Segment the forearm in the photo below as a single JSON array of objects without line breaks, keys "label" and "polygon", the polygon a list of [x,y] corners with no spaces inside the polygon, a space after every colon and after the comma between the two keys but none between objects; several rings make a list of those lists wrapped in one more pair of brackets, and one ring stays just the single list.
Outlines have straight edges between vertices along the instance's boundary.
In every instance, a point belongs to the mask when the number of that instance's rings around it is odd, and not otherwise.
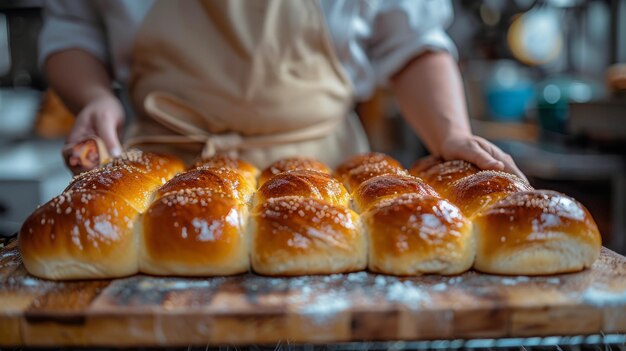
[{"label": "forearm", "polygon": [[105,96],[112,96],[111,79],[104,64],[94,56],[83,50],[79,49],[71,49],[56,53],[47,58],[45,62],[44,67],[49,82],[52,87],[59,95],[66,105],[73,113],[77,114],[90,102]]},{"label": "forearm", "polygon": [[402,113],[407,121],[419,135],[432,154],[441,155],[441,148],[446,139],[451,137],[472,135],[468,119],[463,87],[460,74],[456,63],[448,53],[426,53],[413,60],[402,70],[391,79],[391,85],[397,98]]}]

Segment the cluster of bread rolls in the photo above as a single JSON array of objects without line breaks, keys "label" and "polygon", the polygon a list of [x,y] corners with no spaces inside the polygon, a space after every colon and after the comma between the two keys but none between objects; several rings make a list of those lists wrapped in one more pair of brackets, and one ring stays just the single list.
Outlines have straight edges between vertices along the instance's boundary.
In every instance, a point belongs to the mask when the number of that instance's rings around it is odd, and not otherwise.
[{"label": "cluster of bread rolls", "polygon": [[364,231],[367,235],[369,244],[369,270],[376,272],[398,275],[416,275],[429,273],[446,274],[458,274],[471,268],[474,256],[474,246],[470,223],[460,212],[458,208],[440,197],[434,189],[419,178],[412,176],[396,161],[386,155],[373,153],[354,157],[346,161],[337,168],[336,176],[344,182],[352,191],[354,208],[361,213]]},{"label": "cluster of bread rolls", "polygon": [[169,156],[143,153],[139,151],[131,151],[99,168],[76,176],[62,194],[41,206],[24,222],[19,234],[19,247],[26,269],[33,275],[49,279],[74,279],[119,277],[138,273],[138,242],[133,229],[139,214],[145,211],[151,201],[152,195],[165,181],[184,169],[182,162]]},{"label": "cluster of bread rolls", "polygon": [[420,177],[434,187],[440,194],[458,207],[466,218],[473,222],[473,234],[476,240],[475,259],[472,268],[486,273],[507,274],[542,275],[577,271],[590,266],[598,258],[601,246],[601,238],[596,224],[586,208],[571,197],[552,191],[534,189],[525,181],[511,174],[493,171],[481,171],[466,161],[455,161],[439,162],[428,159],[417,163],[411,170],[411,174]]},{"label": "cluster of bread rolls", "polygon": [[486,273],[507,274],[549,274],[574,271],[590,266],[598,256],[601,243],[596,225],[585,208],[570,197],[551,191],[535,190],[525,181],[511,174],[493,171],[483,171],[464,161],[443,161],[433,158],[420,159],[408,172],[399,162],[383,154],[373,153],[354,156],[338,166],[333,175],[327,166],[315,160],[297,157],[277,161],[262,172],[249,163],[231,157],[217,156],[197,162],[186,170],[179,160],[167,156],[133,151],[94,170],[75,177],[64,193],[40,207],[26,220],[20,232],[19,243],[26,269],[35,276],[51,279],[113,278],[141,272],[158,275],[199,276],[229,275],[252,271],[265,275],[329,274],[364,270],[394,275],[457,274],[472,268]]}]

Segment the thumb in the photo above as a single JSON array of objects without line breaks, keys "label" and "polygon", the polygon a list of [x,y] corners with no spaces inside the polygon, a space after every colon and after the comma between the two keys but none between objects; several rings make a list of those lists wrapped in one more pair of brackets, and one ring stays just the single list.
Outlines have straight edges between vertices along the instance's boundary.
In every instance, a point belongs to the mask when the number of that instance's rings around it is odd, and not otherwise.
[{"label": "thumb", "polygon": [[104,143],[112,157],[120,156],[122,152],[122,148],[117,131],[117,126],[114,120],[110,118],[100,118],[97,123],[96,128],[97,135],[102,139]]}]

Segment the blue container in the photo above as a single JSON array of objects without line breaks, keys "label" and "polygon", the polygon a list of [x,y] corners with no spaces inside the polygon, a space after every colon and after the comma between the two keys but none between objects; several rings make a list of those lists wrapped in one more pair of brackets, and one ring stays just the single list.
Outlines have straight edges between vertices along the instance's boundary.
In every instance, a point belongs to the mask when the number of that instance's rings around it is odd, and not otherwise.
[{"label": "blue container", "polygon": [[530,82],[520,82],[514,86],[508,87],[496,85],[492,85],[488,86],[485,92],[488,110],[492,119],[498,121],[520,121],[525,117],[527,108],[533,99],[534,95],[534,88]]}]

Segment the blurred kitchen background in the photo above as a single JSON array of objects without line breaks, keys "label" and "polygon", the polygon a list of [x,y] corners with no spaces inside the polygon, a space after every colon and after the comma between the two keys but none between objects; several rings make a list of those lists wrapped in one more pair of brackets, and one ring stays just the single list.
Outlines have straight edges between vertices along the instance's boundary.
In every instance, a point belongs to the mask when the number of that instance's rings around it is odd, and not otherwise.
[{"label": "blurred kitchen background", "polygon": [[[455,19],[449,31],[458,48],[474,132],[493,141],[512,155],[535,187],[558,190],[573,196],[586,205],[598,223],[606,246],[626,254],[626,78],[626,0],[454,0]],[[71,177],[64,167],[60,154],[64,138],[73,124],[73,117],[48,88],[37,63],[37,39],[41,24],[41,4],[46,0],[0,0],[0,235],[10,235],[17,231],[24,218],[39,204],[61,192]],[[374,149],[392,154],[407,166],[427,152],[402,119],[389,92],[381,89],[369,102],[357,106]]]}]

